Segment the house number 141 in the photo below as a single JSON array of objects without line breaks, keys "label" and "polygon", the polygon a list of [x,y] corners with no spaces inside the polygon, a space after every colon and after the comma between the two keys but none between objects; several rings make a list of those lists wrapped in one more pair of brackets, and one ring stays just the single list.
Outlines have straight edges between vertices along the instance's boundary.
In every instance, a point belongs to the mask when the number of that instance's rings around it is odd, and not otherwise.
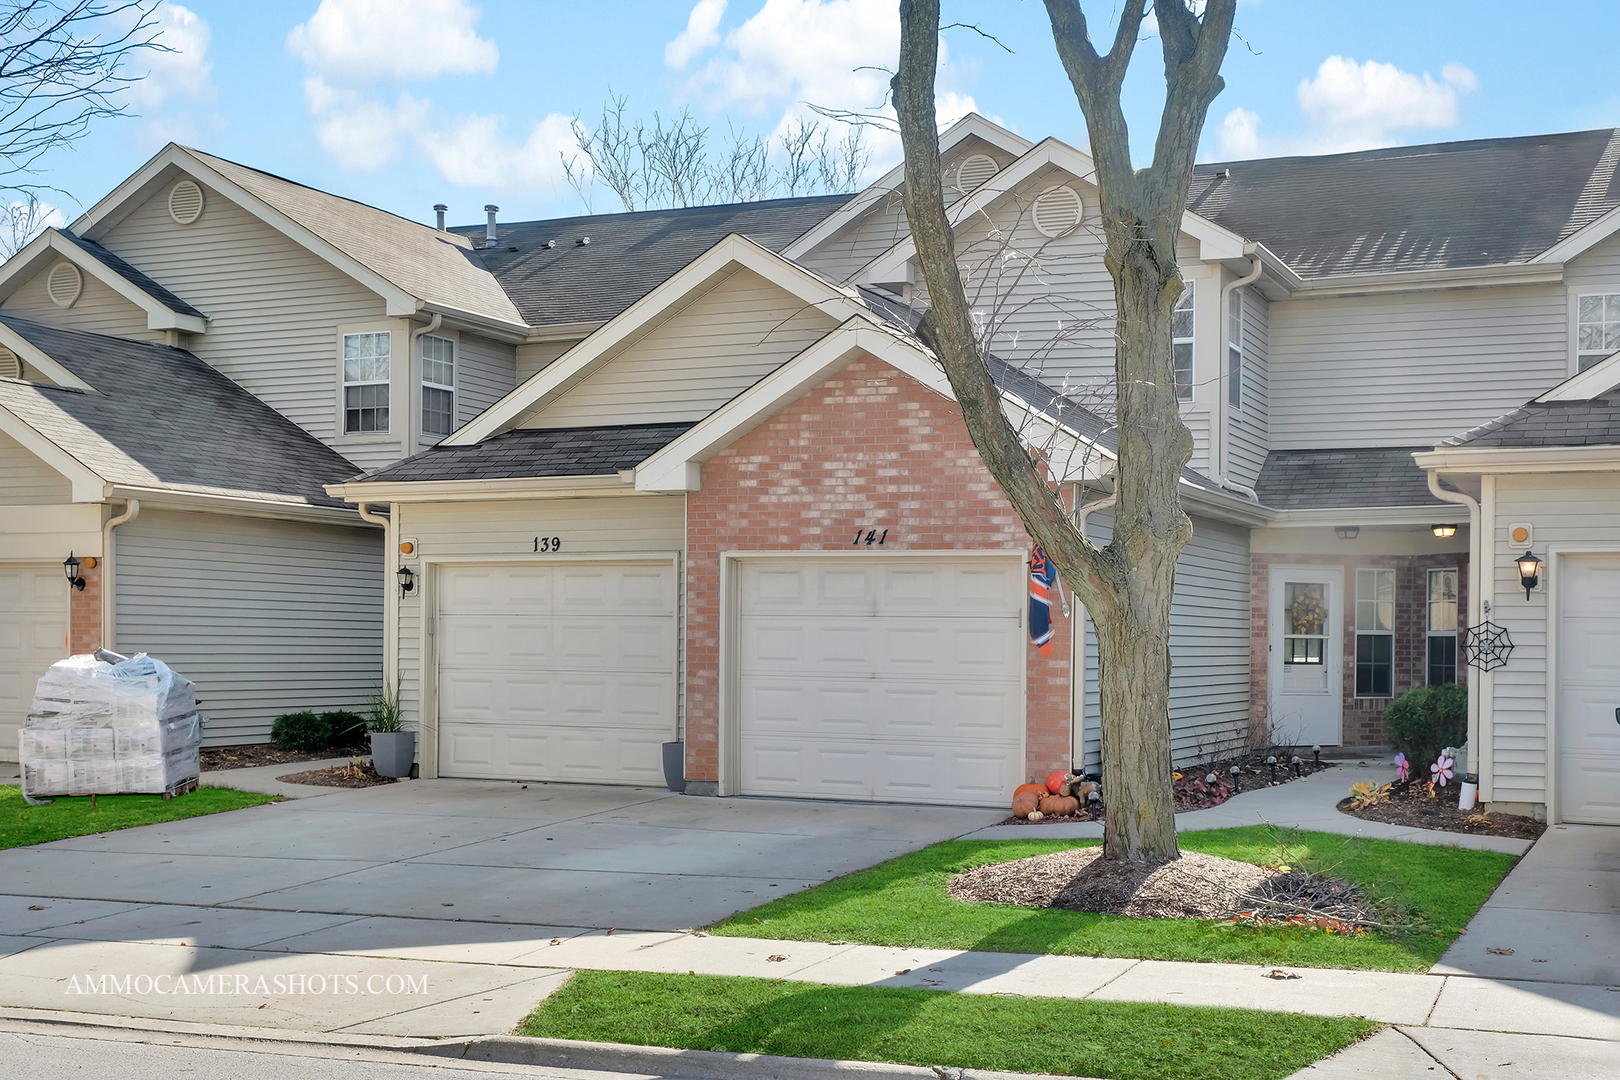
[{"label": "house number 141", "polygon": [[883,545],[889,530],[885,528],[880,535],[876,529],[870,530],[857,530],[851,546],[866,545],[866,546]]},{"label": "house number 141", "polygon": [[561,545],[560,538],[554,536],[552,537],[536,537],[534,541],[534,553],[548,553],[560,551]]}]

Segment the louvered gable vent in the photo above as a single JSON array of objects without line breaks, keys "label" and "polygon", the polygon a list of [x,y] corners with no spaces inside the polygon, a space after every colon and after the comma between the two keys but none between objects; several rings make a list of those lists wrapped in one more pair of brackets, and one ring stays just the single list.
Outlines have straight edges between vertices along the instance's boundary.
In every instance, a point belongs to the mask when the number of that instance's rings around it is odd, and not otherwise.
[{"label": "louvered gable vent", "polygon": [[204,200],[203,193],[199,185],[190,179],[183,179],[174,185],[169,196],[169,211],[173,219],[179,224],[188,225],[196,221],[203,211]]},{"label": "louvered gable vent", "polygon": [[1034,224],[1039,232],[1048,237],[1063,236],[1078,226],[1083,219],[1083,204],[1080,196],[1073,188],[1064,186],[1051,189],[1042,194],[1036,199],[1033,209]]},{"label": "louvered gable vent", "polygon": [[955,186],[958,191],[965,195],[979,187],[999,171],[999,167],[993,158],[984,154],[973,154],[964,159],[957,168],[956,173]]},{"label": "louvered gable vent", "polygon": [[0,378],[21,379],[21,363],[19,358],[13,351],[6,347],[0,345]]},{"label": "louvered gable vent", "polygon": [[83,280],[82,275],[78,267],[69,262],[61,261],[52,268],[47,279],[47,292],[50,298],[56,305],[64,308],[71,307],[79,297],[82,290]]}]

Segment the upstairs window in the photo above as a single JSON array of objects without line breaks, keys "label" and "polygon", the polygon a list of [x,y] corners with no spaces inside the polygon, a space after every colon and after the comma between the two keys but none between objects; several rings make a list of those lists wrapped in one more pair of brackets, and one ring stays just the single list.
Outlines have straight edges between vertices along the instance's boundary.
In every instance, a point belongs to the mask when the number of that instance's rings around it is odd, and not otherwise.
[{"label": "upstairs window", "polygon": [[425,437],[437,439],[447,437],[455,428],[455,343],[451,339],[426,335],[421,338],[422,352],[422,432]]},{"label": "upstairs window", "polygon": [[1192,400],[1193,394],[1194,284],[1190,281],[1185,283],[1184,289],[1173,310],[1172,319],[1172,336],[1176,390],[1178,399],[1185,401]]},{"label": "upstairs window", "polygon": [[343,334],[344,433],[348,434],[371,433],[387,433],[390,429],[389,405],[390,395],[390,332]]},{"label": "upstairs window", "polygon": [[1243,397],[1243,337],[1244,329],[1242,293],[1234,289],[1230,297],[1228,339],[1228,401],[1231,408],[1241,410]]},{"label": "upstairs window", "polygon": [[1580,295],[1578,303],[1577,340],[1578,370],[1584,371],[1620,349],[1620,294]]},{"label": "upstairs window", "polygon": [[1457,682],[1458,578],[1458,570],[1453,567],[1427,570],[1427,683],[1432,686]]},{"label": "upstairs window", "polygon": [[1357,569],[1356,604],[1356,660],[1355,697],[1391,697],[1393,693],[1393,655],[1395,604],[1395,572],[1391,569]]}]

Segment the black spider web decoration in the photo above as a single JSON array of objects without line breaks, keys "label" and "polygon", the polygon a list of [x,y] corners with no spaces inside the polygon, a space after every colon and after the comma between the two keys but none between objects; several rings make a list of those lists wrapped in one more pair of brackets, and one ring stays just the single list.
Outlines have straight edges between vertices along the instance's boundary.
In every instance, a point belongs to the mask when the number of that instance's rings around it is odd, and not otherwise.
[{"label": "black spider web decoration", "polygon": [[1460,647],[1466,664],[1487,672],[1505,666],[1514,647],[1507,629],[1491,622],[1487,621],[1468,629],[1465,640]]}]

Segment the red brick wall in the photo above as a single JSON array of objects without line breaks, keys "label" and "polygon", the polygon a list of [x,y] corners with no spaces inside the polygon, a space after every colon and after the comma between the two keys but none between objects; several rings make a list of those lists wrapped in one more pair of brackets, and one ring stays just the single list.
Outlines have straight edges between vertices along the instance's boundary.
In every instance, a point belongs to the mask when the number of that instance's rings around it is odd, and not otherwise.
[{"label": "red brick wall", "polygon": [[81,567],[80,575],[86,582],[83,592],[71,588],[69,640],[67,644],[70,654],[77,655],[89,653],[102,646],[101,598],[102,566],[98,558],[95,568]]},{"label": "red brick wall", "polygon": [[[1466,552],[1421,556],[1256,554],[1252,555],[1251,604],[1252,633],[1251,658],[1252,739],[1257,745],[1265,741],[1269,714],[1270,570],[1275,565],[1329,566],[1343,568],[1345,596],[1340,597],[1343,678],[1342,725],[1344,746],[1385,746],[1388,742],[1382,727],[1381,713],[1393,698],[1356,698],[1355,693],[1355,639],[1354,606],[1355,572],[1358,567],[1394,568],[1396,575],[1396,602],[1393,685],[1394,697],[1426,681],[1426,575],[1429,568],[1456,566],[1459,570],[1459,637],[1466,632],[1468,558]],[[1458,682],[1467,683],[1467,672],[1459,657]]]},{"label": "red brick wall", "polygon": [[[978,456],[956,406],[885,364],[863,357],[761,424],[703,465],[703,489],[688,498],[687,638],[688,642],[686,772],[691,780],[718,780],[719,555],[726,550],[848,550],[857,527],[889,528],[885,550],[1029,550],[1028,536]],[[1070,726],[1069,669],[1071,623],[1054,603],[1054,635],[1050,659],[1028,647],[1026,766],[1031,776],[1069,767]]]}]

